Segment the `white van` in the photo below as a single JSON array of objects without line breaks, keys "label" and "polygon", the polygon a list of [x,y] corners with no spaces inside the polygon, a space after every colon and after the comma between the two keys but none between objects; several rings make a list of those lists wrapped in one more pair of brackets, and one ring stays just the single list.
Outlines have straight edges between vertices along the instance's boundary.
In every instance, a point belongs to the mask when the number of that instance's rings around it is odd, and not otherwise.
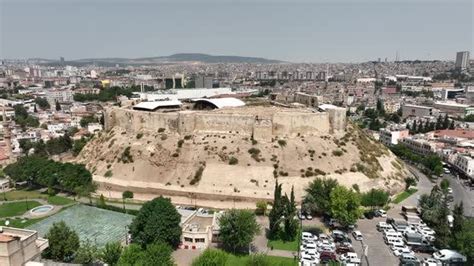
[{"label": "white van", "polygon": [[384,235],[385,237],[396,238],[401,238],[399,239],[403,238],[403,237],[402,233],[398,232],[386,231],[385,233],[384,231]]},{"label": "white van", "polygon": [[402,239],[401,238],[389,237],[384,236],[384,240],[387,245],[403,245],[404,243]]},{"label": "white van", "polygon": [[379,222],[376,227],[378,231],[386,231],[392,229],[394,228],[389,224],[388,224],[385,222]]}]

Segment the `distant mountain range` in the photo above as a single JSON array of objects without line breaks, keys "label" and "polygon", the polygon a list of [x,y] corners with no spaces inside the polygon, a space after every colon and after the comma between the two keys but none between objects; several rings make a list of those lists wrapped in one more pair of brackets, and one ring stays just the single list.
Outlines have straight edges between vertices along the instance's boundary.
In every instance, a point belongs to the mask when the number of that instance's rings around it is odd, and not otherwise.
[{"label": "distant mountain range", "polygon": [[[76,66],[93,64],[107,66],[112,66],[117,64],[124,65],[151,65],[160,64],[181,63],[190,62],[213,63],[260,63],[264,64],[277,63],[282,63],[283,61],[254,57],[233,56],[219,55],[212,55],[197,53],[180,53],[167,56],[149,57],[129,59],[131,58],[92,58],[72,60],[66,60],[65,64],[70,65],[78,65]],[[58,60],[50,60],[46,59],[36,58],[31,60],[41,64],[56,65],[62,63]]]}]

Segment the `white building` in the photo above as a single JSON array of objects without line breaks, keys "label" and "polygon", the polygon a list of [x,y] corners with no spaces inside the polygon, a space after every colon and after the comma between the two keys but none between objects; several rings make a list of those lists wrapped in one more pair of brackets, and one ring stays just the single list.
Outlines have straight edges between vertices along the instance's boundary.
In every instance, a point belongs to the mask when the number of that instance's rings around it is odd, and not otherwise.
[{"label": "white building", "polygon": [[402,138],[402,143],[408,148],[414,152],[421,155],[431,155],[431,154],[435,153],[435,148],[434,144],[424,139],[420,138],[411,137],[407,137],[403,139]]},{"label": "white building", "polygon": [[22,265],[40,256],[41,252],[49,246],[48,240],[39,237],[38,232],[30,230],[6,227],[0,226],[0,265],[5,266],[13,266]]},{"label": "white building", "polygon": [[461,171],[468,176],[472,178],[474,177],[474,159],[471,157],[467,155],[460,154],[456,154],[453,163],[456,168]]},{"label": "white building", "polygon": [[54,90],[50,90],[46,91],[46,98],[51,106],[54,106],[56,102],[72,102],[73,100],[73,93],[71,90],[67,89],[63,90],[57,89],[52,89]]},{"label": "white building", "polygon": [[393,130],[386,128],[381,128],[379,134],[379,141],[383,143],[384,145],[389,146],[396,145],[403,139],[409,136],[409,130],[407,129],[399,129]]}]

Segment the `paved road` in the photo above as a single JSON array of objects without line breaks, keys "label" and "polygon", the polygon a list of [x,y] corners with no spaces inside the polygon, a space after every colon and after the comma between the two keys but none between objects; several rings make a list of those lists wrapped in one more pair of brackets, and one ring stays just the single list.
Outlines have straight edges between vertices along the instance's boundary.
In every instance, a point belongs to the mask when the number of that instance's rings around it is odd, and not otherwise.
[{"label": "paved road", "polygon": [[446,178],[450,181],[450,187],[451,187],[453,191],[454,203],[459,204],[462,200],[464,208],[464,213],[465,215],[470,217],[474,217],[474,190],[471,190],[471,188],[464,185],[463,182],[466,180],[460,179],[450,174],[446,175],[443,176]]}]

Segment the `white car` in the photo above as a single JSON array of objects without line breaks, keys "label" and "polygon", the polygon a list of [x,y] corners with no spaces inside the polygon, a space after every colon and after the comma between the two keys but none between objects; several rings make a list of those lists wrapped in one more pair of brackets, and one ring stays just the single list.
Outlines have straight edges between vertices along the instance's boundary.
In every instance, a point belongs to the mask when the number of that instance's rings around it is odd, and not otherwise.
[{"label": "white car", "polygon": [[376,226],[377,230],[380,231],[393,230],[393,229],[392,225],[391,225],[387,223],[382,221],[383,222],[379,222]]},{"label": "white car", "polygon": [[352,236],[353,234],[354,239],[358,241],[362,241],[363,239],[362,233],[360,231],[356,230],[357,231],[353,231]]},{"label": "white car", "polygon": [[316,241],[319,239],[311,233],[307,232],[302,232],[302,240],[311,241]]},{"label": "white car", "polygon": [[379,217],[387,217],[387,214],[385,210],[379,209],[381,210],[376,210],[375,213],[376,216]]},{"label": "white car", "polygon": [[399,257],[403,255],[410,255],[415,256],[415,253],[411,250],[408,248],[404,248],[400,249],[397,249],[393,250],[394,255],[398,257]]},{"label": "white car", "polygon": [[316,243],[304,243],[300,246],[300,250],[305,251],[316,251],[317,249],[317,247]]},{"label": "white car", "polygon": [[353,263],[360,264],[361,260],[358,257],[356,253],[352,252],[347,252],[349,253],[342,254],[340,257],[341,262],[348,263]]},{"label": "white car", "polygon": [[300,252],[300,257],[307,257],[309,256],[313,258],[318,258],[320,257],[320,253],[318,251],[314,250],[304,250]]},{"label": "white car", "polygon": [[318,237],[320,241],[326,240],[329,241],[333,241],[333,240],[329,235],[322,233],[321,232]]},{"label": "white car", "polygon": [[424,236],[433,236],[435,235],[435,231],[428,227],[420,227],[422,228],[418,228],[418,232]]},{"label": "white car", "polygon": [[315,258],[309,255],[303,254],[300,259],[300,265],[309,266],[314,266],[319,264],[320,262],[319,258]]},{"label": "white car", "polygon": [[424,258],[422,261],[422,262],[421,266],[442,266],[442,264],[439,260],[432,258]]}]

